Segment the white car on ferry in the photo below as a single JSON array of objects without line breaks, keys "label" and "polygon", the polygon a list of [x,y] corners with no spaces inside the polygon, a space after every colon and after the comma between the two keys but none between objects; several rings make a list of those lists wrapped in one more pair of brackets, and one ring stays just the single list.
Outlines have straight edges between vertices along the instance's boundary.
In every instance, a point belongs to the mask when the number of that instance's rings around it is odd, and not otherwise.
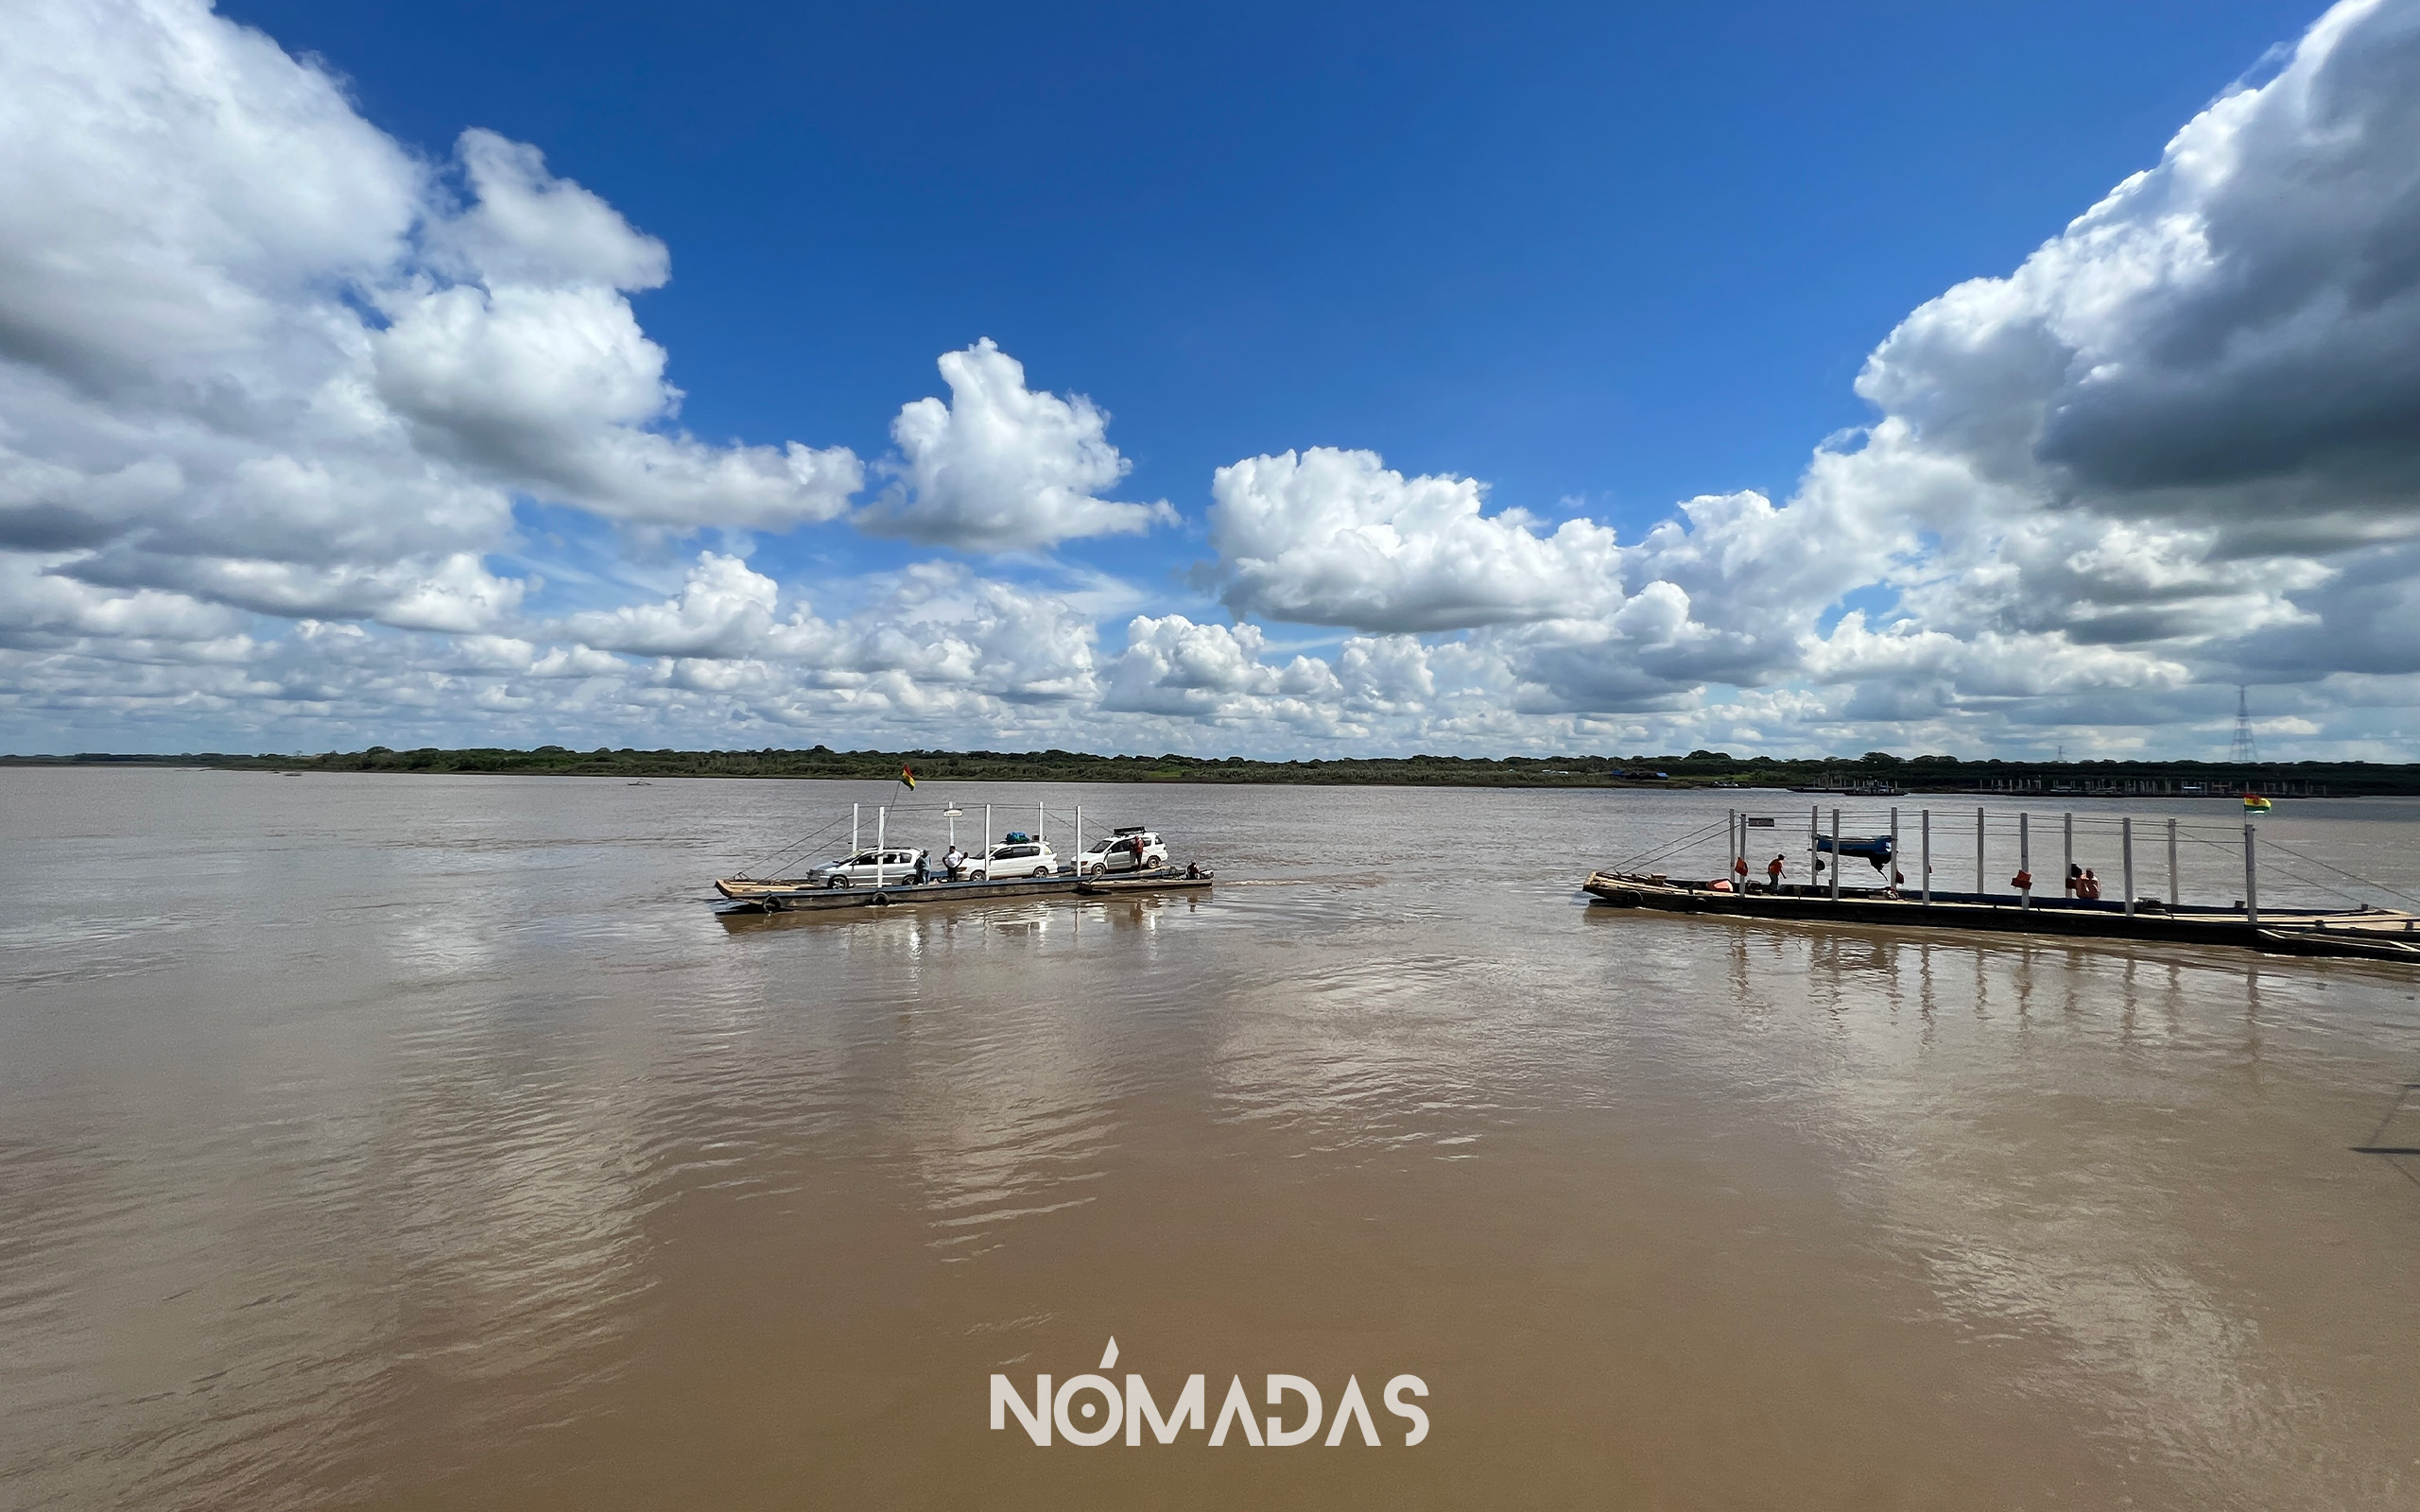
[{"label": "white car on ferry", "polygon": [[1168,864],[1168,850],[1159,835],[1140,827],[1117,829],[1110,837],[1095,842],[1078,858],[1079,876],[1095,876],[1108,871],[1154,869]]},{"label": "white car on ferry", "polygon": [[1050,877],[1058,871],[1059,858],[1046,841],[1026,840],[993,845],[986,855],[970,856],[959,868],[958,874],[966,881],[987,881]]},{"label": "white car on ferry", "polygon": [[809,884],[834,889],[856,885],[882,887],[922,881],[930,873],[930,863],[925,850],[904,848],[879,850],[868,850],[842,860],[816,868],[807,874]]}]

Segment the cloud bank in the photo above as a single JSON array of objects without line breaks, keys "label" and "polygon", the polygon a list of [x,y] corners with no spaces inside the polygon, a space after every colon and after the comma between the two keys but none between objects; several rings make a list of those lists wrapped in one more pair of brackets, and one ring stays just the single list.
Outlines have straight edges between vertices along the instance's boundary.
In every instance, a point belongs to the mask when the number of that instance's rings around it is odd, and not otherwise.
[{"label": "cloud bank", "polygon": [[[1889,332],[1856,380],[1872,422],[1817,449],[1789,496],[1704,495],[1639,533],[1496,503],[1482,479],[1399,471],[1372,451],[1314,445],[1237,459],[1209,478],[1195,595],[1066,558],[1070,544],[1171,540],[1187,524],[1171,504],[1115,499],[1133,471],[1091,399],[1042,389],[989,337],[938,359],[948,395],[905,403],[871,465],[841,445],[702,440],[680,427],[683,394],[631,301],[672,277],[671,251],[527,146],[474,127],[428,162],[364,120],[327,74],[189,0],[41,0],[20,8],[0,67],[0,710],[9,746],[269,747],[576,739],[618,745],[828,743],[1206,750],[1654,748],[2208,749],[2247,680],[2301,753],[2405,757],[2420,684],[2420,0],[2348,0],[2325,13],[2265,82],[2229,89],[2135,174],[2009,272],[1952,287]],[[629,546],[569,609],[549,607],[529,508],[566,510]],[[759,536],[903,542],[903,563],[786,583],[754,558]]]}]

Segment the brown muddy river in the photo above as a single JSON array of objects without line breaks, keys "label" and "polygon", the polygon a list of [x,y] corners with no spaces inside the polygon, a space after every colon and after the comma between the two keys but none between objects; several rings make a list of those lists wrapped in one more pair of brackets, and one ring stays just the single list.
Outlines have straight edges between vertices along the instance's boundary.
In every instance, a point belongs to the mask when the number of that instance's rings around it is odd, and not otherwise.
[{"label": "brown muddy river", "polygon": [[[2407,1508],[2420,1504],[2420,971],[2154,945],[2067,945],[1665,918],[1582,907],[1585,871],[1745,805],[1805,819],[1793,795],[1053,787],[1053,807],[1156,827],[1220,874],[1215,893],[719,921],[705,885],[879,785],[12,770],[0,790],[0,1502],[14,1507],[939,1507]],[[1239,1377],[1265,1443],[1180,1427],[1174,1443],[1036,1444],[1013,1410],[993,1430],[994,1372],[1030,1413],[1037,1376],[1142,1380],[1160,1411],[1199,1373],[1212,1418]],[[2284,802],[2262,833],[2411,889],[2420,884],[2420,803]],[[1278,1447],[1307,1403],[1264,1401],[1270,1375],[1301,1376],[1331,1417],[1353,1381],[1382,1441]],[[925,786],[910,801],[1002,802],[1001,824],[1029,828],[1036,789]],[[2186,883],[2207,902],[2236,895],[2223,847],[2191,846]],[[1409,1374],[1430,1429],[1416,1446],[1381,1388]],[[2145,803],[2135,814],[2236,824],[2225,803]],[[1092,1385],[1069,1397],[1067,1427],[1090,1436],[1108,1403]],[[2068,800],[2038,799],[2035,871]],[[941,819],[902,815],[910,840],[939,845]]]}]

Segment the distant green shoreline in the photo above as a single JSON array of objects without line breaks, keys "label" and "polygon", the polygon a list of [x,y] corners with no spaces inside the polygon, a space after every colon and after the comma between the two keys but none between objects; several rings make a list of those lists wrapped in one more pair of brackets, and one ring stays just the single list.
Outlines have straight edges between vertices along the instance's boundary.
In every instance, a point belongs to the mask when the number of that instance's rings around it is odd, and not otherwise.
[{"label": "distant green shoreline", "polygon": [[922,782],[1205,782],[1351,785],[1574,787],[1820,787],[1858,795],[1887,791],[2173,797],[2254,791],[2286,797],[2420,795],[2420,764],[1981,761],[1875,752],[1855,758],[1785,760],[1697,750],[1684,756],[1409,757],[1265,762],[1237,757],[1113,756],[1054,750],[1028,753],[804,749],[702,751],[605,749],[581,752],[549,745],[531,750],[371,747],[363,752],[309,754],[193,752],[171,755],[89,753],[57,756],[0,756],[0,766],[198,766],[236,770],[390,772],[669,778],[768,778],[889,781],[908,765]]}]

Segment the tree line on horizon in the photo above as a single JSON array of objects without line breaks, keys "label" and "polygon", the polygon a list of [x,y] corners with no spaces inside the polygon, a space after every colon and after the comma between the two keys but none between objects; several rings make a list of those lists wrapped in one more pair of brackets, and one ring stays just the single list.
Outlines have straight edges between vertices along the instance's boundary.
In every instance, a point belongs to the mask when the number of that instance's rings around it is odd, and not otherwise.
[{"label": "tree line on horizon", "polygon": [[599,747],[585,752],[551,744],[527,750],[497,747],[397,749],[376,745],[361,751],[313,754],[192,752],[172,755],[82,753],[68,756],[0,757],[4,765],[177,765],[262,770],[653,777],[786,778],[888,781],[908,766],[921,782],[1163,782],[1491,786],[1897,786],[1912,791],[1961,790],[2058,782],[2073,792],[2147,783],[2286,788],[2344,796],[2420,793],[2420,765],[2357,762],[2043,761],[1868,752],[1858,757],[1801,758],[1744,757],[1702,748],[1676,756],[1344,757],[1272,761],[1240,757],[1104,755],[1052,749],[1035,752],[795,749],[695,751]]}]

